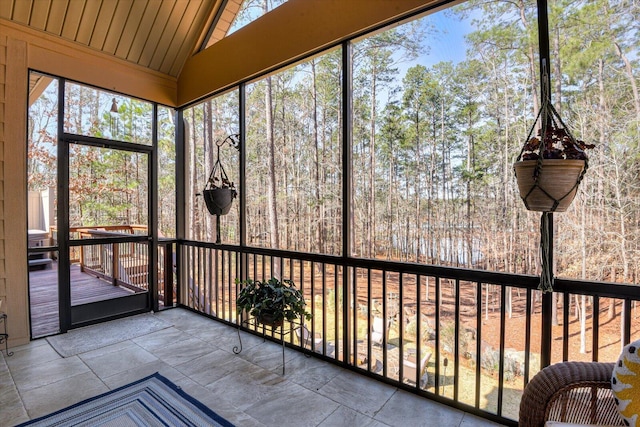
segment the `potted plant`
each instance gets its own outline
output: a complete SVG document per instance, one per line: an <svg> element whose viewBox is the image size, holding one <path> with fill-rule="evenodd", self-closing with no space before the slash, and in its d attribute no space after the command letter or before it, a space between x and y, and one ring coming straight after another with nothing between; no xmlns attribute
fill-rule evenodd
<svg viewBox="0 0 640 427"><path fill-rule="evenodd" d="M548 101L541 110L514 165L514 169L521 198L528 210L546 212L563 212L567 210L575 196L578 187L588 167L588 158L586 150L595 146L574 138L564 124L553 106ZM539 119L541 123L537 135L532 138L532 134L537 125Z"/></svg>
<svg viewBox="0 0 640 427"><path fill-rule="evenodd" d="M311 315L305 310L306 304L302 292L297 289L293 281L285 279L281 281L273 277L266 281L256 281L249 279L241 281L237 278L235 283L240 285L241 289L236 300L236 307L238 315L244 311L256 318L258 322L275 328L283 325L284 320L291 322L302 317L310 321Z"/></svg>

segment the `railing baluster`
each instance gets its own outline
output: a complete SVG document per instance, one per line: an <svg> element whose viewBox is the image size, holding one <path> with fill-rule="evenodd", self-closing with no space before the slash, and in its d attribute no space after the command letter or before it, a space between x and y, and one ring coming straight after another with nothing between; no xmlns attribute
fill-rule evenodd
<svg viewBox="0 0 640 427"><path fill-rule="evenodd" d="M567 361L569 356L569 343L570 339L569 326L570 320L569 320L571 301L571 295L567 292L563 292L563 323L562 358L563 361Z"/></svg>
<svg viewBox="0 0 640 427"><path fill-rule="evenodd" d="M533 295L531 289L526 289L526 309L525 316L526 314L525 335L525 351L524 355L525 359L524 376L524 383L525 387L529 380L530 359L531 339L531 318L533 313L532 306L532 301Z"/></svg>
<svg viewBox="0 0 640 427"><path fill-rule="evenodd" d="M625 298L624 300L622 317L623 315L623 329L624 339L623 346L629 343L631 339L631 299Z"/></svg>
<svg viewBox="0 0 640 427"><path fill-rule="evenodd" d="M475 407L480 408L481 375L482 357L482 300L483 302L482 293L482 282L476 282L476 291L477 295L476 302L476 331L475 368Z"/></svg>
<svg viewBox="0 0 640 427"><path fill-rule="evenodd" d="M403 289L404 285L403 274L399 274L398 281L399 285L398 292L398 316L397 316L399 324L398 326L399 330L399 355L398 359L399 373L399 381L402 382L404 381L404 375L403 371L404 365L404 300L403 298L404 294ZM418 375L419 367L419 360L416 360L416 375Z"/></svg>
<svg viewBox="0 0 640 427"><path fill-rule="evenodd" d="M504 374L505 352L505 335L506 313L506 306L505 302L506 294L506 286L501 286L500 291L500 331L499 372L498 389L497 415L502 415L502 409L504 385Z"/></svg>
<svg viewBox="0 0 640 427"><path fill-rule="evenodd" d="M593 327L592 340L592 361L598 361L599 343L599 324L600 310L599 306L600 298L599 296L593 296L592 315L592 323Z"/></svg>
<svg viewBox="0 0 640 427"><path fill-rule="evenodd" d="M383 348L382 352L383 364L383 376L386 377L388 376L387 371L387 347L388 325L388 320L387 287L387 271L382 269L382 295L383 333L382 344Z"/></svg>
<svg viewBox="0 0 640 427"><path fill-rule="evenodd" d="M454 350L454 384L453 399L458 402L459 376L459 362L460 356L459 352L460 322L460 283L459 279L455 279L454 292L455 292L454 299Z"/></svg>
<svg viewBox="0 0 640 427"><path fill-rule="evenodd" d="M326 297L327 293L326 286L326 272L325 263L321 263L322 279L322 329L324 351L323 352L326 356L327 334L327 318L326 314L327 310ZM337 359L337 341L334 336L334 340L336 343L333 357Z"/></svg>
<svg viewBox="0 0 640 427"><path fill-rule="evenodd" d="M439 275L434 277L435 281L434 283L435 289L435 307L434 311L435 323L435 361L435 391L436 395L440 395L440 355L441 351L440 340L441 331L440 324L440 279Z"/></svg>

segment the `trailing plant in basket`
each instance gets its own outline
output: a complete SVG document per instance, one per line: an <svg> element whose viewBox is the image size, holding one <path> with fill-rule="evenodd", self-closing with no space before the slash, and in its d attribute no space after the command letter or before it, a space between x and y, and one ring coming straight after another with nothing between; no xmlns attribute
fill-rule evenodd
<svg viewBox="0 0 640 427"><path fill-rule="evenodd" d="M563 159L588 160L586 149L592 149L596 146L593 144L586 144L584 141L573 138L564 128L558 127L552 123L551 125L546 128L544 138L541 138L542 129L538 130L538 135L529 139L524 146L521 157L523 161L530 160L537 160L540 156L541 151L543 159ZM541 140L544 146L540 148Z"/></svg>
<svg viewBox="0 0 640 427"><path fill-rule="evenodd" d="M302 292L297 289L294 282L286 279L281 281L275 278L271 278L266 281L256 281L249 279L241 281L236 278L236 284L240 285L241 289L236 300L236 308L238 315L244 311L257 318L259 322L277 326L281 325L284 320L292 322L299 318L311 319L311 315L306 310L306 304Z"/></svg>

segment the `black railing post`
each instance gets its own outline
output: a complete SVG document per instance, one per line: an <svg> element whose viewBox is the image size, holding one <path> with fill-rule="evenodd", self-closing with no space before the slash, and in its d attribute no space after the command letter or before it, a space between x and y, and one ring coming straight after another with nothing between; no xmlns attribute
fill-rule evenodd
<svg viewBox="0 0 640 427"><path fill-rule="evenodd" d="M541 368L551 365L552 322L552 313L555 308L553 302L553 292L542 292L542 310L541 353ZM546 261L552 268L552 284L553 282L553 247L554 243L553 238L554 233L553 220L553 214L549 213L548 227L545 232L549 233L548 240L550 242L547 254L548 259Z"/></svg>
<svg viewBox="0 0 640 427"><path fill-rule="evenodd" d="M342 112L344 119L342 123L342 170L343 174L342 187L342 227L343 231L342 238L342 256L345 260L352 256L353 232L351 221L353 214L352 196L353 182L351 157L352 147L352 90L353 82L352 78L353 70L352 45L350 41L342 43ZM344 261L342 271L343 318L344 360L348 362L351 352L356 350L350 348L349 344L352 338L350 333L352 325L355 331L355 323L351 325L349 310L351 306L351 289L347 265ZM354 308L357 301L353 301ZM339 289L336 288L336 296Z"/></svg>
<svg viewBox="0 0 640 427"><path fill-rule="evenodd" d="M550 77L550 73L545 72L550 68L549 32L547 0L537 0L540 64L541 102L545 102L546 97L550 95L548 92L551 86ZM551 320L553 307L552 300L553 292L543 292L542 297L542 320L541 343L541 368L548 366L551 362L552 325ZM554 260L553 254L554 238L553 213L548 213L548 239L549 245L546 262L550 266L552 273L552 282L553 284Z"/></svg>
<svg viewBox="0 0 640 427"><path fill-rule="evenodd" d="M158 117L158 103L153 103L152 137L153 141L148 163L148 178L151 183L148 195L148 226L147 231L148 239L147 254L148 258L147 269L147 277L149 301L150 307L153 311L157 312L159 308L158 269L158 241L159 235L158 204ZM130 231L134 234L133 230Z"/></svg>
<svg viewBox="0 0 640 427"><path fill-rule="evenodd" d="M175 271L177 283L175 296L178 304L186 302L182 300L181 288L187 284L182 276L181 262L184 247L182 243L186 236L186 203L185 184L186 180L185 173L185 149L186 145L185 136L185 127L183 109L178 109L175 113L176 135L175 141L176 159L175 175L176 187L176 211L175 215L176 233L176 238L178 242L175 248Z"/></svg>
<svg viewBox="0 0 640 427"><path fill-rule="evenodd" d="M164 307L169 307L174 305L173 301L174 297L173 292L173 243L164 243L164 274L163 278L164 290Z"/></svg>

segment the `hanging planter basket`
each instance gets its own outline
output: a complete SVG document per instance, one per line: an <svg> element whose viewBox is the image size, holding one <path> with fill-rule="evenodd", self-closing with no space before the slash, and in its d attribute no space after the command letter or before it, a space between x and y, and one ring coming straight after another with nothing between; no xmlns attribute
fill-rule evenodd
<svg viewBox="0 0 640 427"><path fill-rule="evenodd" d="M588 165L585 160L543 159L540 165L535 160L521 161L514 164L514 168L520 194L527 209L531 211L550 212L565 212L569 207L577 193L578 185ZM539 167L541 172L536 176L536 171Z"/></svg>
<svg viewBox="0 0 640 427"><path fill-rule="evenodd" d="M217 154L216 159L206 183L205 187L202 192L198 194L203 196L205 203L210 214L218 216L229 214L234 199L238 196L234 183L230 181L220 160L220 148L227 143L239 150L239 145L238 141L239 135L229 135L221 142L216 142L217 150Z"/></svg>
<svg viewBox="0 0 640 427"><path fill-rule="evenodd" d="M217 188L205 189L202 193L209 213L213 215L227 215L232 207L233 200L237 195L237 191L233 188L228 187L226 188Z"/></svg>
<svg viewBox="0 0 640 427"><path fill-rule="evenodd" d="M237 196L237 192L234 183L230 181L220 160L220 147L227 143L239 150L239 135L228 135L222 142L216 141L217 151L217 157L203 190L196 196L203 196L207 209L211 215L216 216L216 243L221 244L220 221L220 216L226 215L230 212L233 201Z"/></svg>
<svg viewBox="0 0 640 427"><path fill-rule="evenodd" d="M578 187L588 167L588 159L585 150L595 147L574 138L551 103L547 100L540 111L530 131L526 141L514 165L514 169L521 198L528 210L543 212L563 212L567 210L576 195ZM537 136L532 137L535 129L539 129Z"/></svg>

